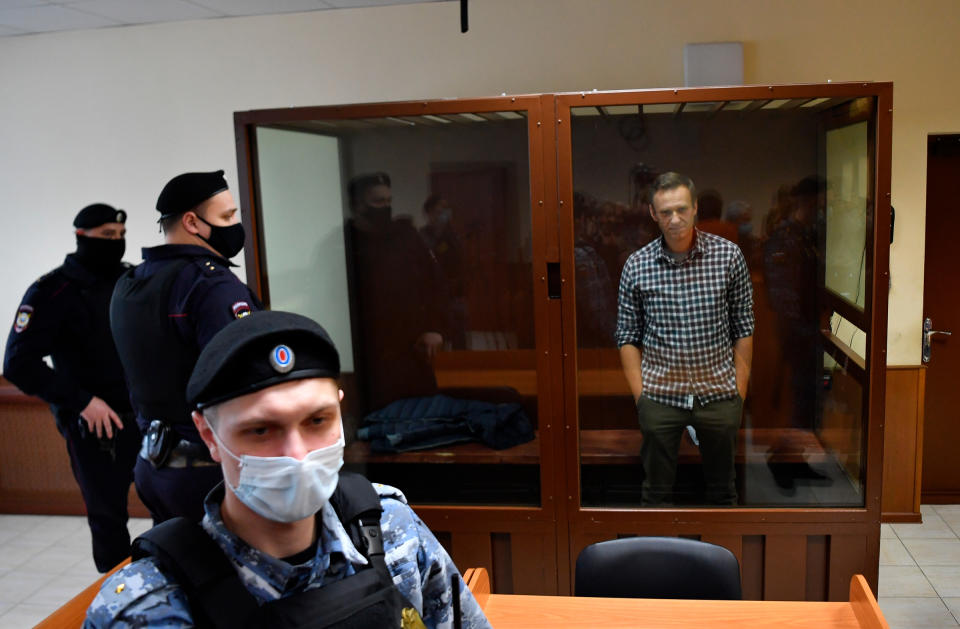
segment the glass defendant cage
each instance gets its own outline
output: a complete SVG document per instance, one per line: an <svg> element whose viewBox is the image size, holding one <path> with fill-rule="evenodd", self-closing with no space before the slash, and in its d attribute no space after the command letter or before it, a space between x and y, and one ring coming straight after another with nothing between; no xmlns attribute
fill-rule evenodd
<svg viewBox="0 0 960 629"><path fill-rule="evenodd" d="M860 571L876 584L888 271L891 84L859 83L555 94L252 111L235 114L243 216L248 232L247 277L268 306L313 316L330 331L342 355L347 467L401 488L461 566L486 565L499 592L569 593L575 556L587 543L624 535L684 535L724 544L740 558L746 598L844 600L850 575ZM679 170L697 183L698 228L735 242L746 260L754 302L753 368L735 455L738 505L723 508L705 503L702 456L691 434L681 441L672 505L654 509L640 507L642 437L614 340L620 272L628 255L658 237L646 192L655 175Z"/></svg>

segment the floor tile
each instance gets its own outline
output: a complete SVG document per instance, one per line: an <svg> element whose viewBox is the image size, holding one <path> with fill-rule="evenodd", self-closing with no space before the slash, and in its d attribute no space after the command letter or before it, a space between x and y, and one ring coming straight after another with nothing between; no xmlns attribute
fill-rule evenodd
<svg viewBox="0 0 960 629"><path fill-rule="evenodd" d="M19 604L11 608L0 617L0 625L5 629L31 629L40 621L47 617L53 610L43 606L23 604Z"/></svg>
<svg viewBox="0 0 960 629"><path fill-rule="evenodd" d="M884 565L879 567L879 597L937 597L937 593L921 569L917 566L902 566Z"/></svg>
<svg viewBox="0 0 960 629"><path fill-rule="evenodd" d="M42 587L46 583L50 581L53 575L45 575L34 573L27 573L11 572L0 578L0 602L11 603L20 603ZM1 622L0 626L4 626Z"/></svg>
<svg viewBox="0 0 960 629"><path fill-rule="evenodd" d="M97 578L99 574L92 556L88 555L79 560L75 563L64 570L63 574L68 575L82 575L89 576L91 582Z"/></svg>
<svg viewBox="0 0 960 629"><path fill-rule="evenodd" d="M902 540L910 538L927 538L952 539L956 538L956 534L939 515L938 513L928 513L923 516L923 523L897 523L891 525L898 537Z"/></svg>
<svg viewBox="0 0 960 629"><path fill-rule="evenodd" d="M882 612L891 629L922 628L936 628L957 626L957 621L940 598L898 597L880 598L878 602Z"/></svg>
<svg viewBox="0 0 960 629"><path fill-rule="evenodd" d="M929 513L936 513L935 505L923 504L921 506L921 513L924 517Z"/></svg>
<svg viewBox="0 0 960 629"><path fill-rule="evenodd" d="M945 523L960 537L960 509L956 510L948 511L938 511L938 514ZM955 504L950 506L956 506Z"/></svg>
<svg viewBox="0 0 960 629"><path fill-rule="evenodd" d="M960 622L960 598L954 597L949 598L943 598L944 602L948 608L952 613L959 624Z"/></svg>
<svg viewBox="0 0 960 629"><path fill-rule="evenodd" d="M26 531L36 527L38 524L53 516L25 515L16 515L6 514L0 517L0 528L8 530Z"/></svg>
<svg viewBox="0 0 960 629"><path fill-rule="evenodd" d="M18 566L18 570L29 572L34 572L50 574L62 574L90 553L85 549L73 547L68 545L54 544L53 546L46 548Z"/></svg>
<svg viewBox="0 0 960 629"><path fill-rule="evenodd" d="M927 579L934 588L939 596L943 598L953 597L960 598L960 565L955 566L924 566L922 570Z"/></svg>
<svg viewBox="0 0 960 629"><path fill-rule="evenodd" d="M892 524L884 523L881 526L881 539L892 539L897 537L891 525Z"/></svg>
<svg viewBox="0 0 960 629"><path fill-rule="evenodd" d="M960 565L960 539L906 539L902 542L917 564L922 567L930 565Z"/></svg>
<svg viewBox="0 0 960 629"><path fill-rule="evenodd" d="M87 587L92 581L82 576L74 575L63 575L51 579L23 601L24 604L45 606L52 610L64 604Z"/></svg>
<svg viewBox="0 0 960 629"><path fill-rule="evenodd" d="M904 545L899 539L894 538L892 539L881 539L880 548L880 556L879 563L881 566L886 565L917 565Z"/></svg>
<svg viewBox="0 0 960 629"><path fill-rule="evenodd" d="M47 549L49 545L27 542L22 543L15 541L0 546L0 569L7 570L11 570L30 560L34 556Z"/></svg>

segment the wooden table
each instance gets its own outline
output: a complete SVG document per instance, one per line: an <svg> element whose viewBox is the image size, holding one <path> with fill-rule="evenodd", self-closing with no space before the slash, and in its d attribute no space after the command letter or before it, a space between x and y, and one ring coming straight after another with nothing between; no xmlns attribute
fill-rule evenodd
<svg viewBox="0 0 960 629"><path fill-rule="evenodd" d="M466 571L464 577L494 629L553 629L559 627L666 628L693 627L726 627L740 629L760 628L805 629L841 628L846 629L889 629L868 585L862 575L854 575L851 581L849 602L728 601L653 599L633 599L491 594L488 574L482 567Z"/></svg>

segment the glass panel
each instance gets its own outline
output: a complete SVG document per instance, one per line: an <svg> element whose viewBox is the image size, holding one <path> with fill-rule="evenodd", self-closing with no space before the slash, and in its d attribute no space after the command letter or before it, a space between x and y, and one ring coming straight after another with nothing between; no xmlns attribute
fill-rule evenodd
<svg viewBox="0 0 960 629"><path fill-rule="evenodd" d="M871 170L868 163L867 121L827 131L826 136L826 169L827 173L826 234L825 264L826 268L826 286L860 308L864 308L865 290L866 216L867 208L867 192L871 184L869 177Z"/></svg>
<svg viewBox="0 0 960 629"><path fill-rule="evenodd" d="M263 259L271 307L309 314L329 329L342 355L345 428L348 440L345 466L401 488L415 503L540 505L537 385L533 321L531 227L526 113L504 111L298 122L257 130L258 178L264 246Z"/></svg>
<svg viewBox="0 0 960 629"><path fill-rule="evenodd" d="M582 505L588 507L638 507L644 504L782 506L862 506L863 414L861 384L835 364L823 365L824 331L830 329L830 312L823 297L826 268L853 270L850 299L863 298L862 260L867 205L859 201L857 213L839 214L841 205L863 196L866 146L844 136L827 136L823 107L803 107L810 99L783 99L751 102L572 108L571 127L579 421ZM747 399L740 401L736 345L746 354L746 334L753 343ZM692 178L695 192L680 184L650 195L656 178L670 170ZM866 334L861 330L855 344L864 347ZM636 405L633 394L641 385L644 393ZM640 371L627 381L632 364Z"/></svg>

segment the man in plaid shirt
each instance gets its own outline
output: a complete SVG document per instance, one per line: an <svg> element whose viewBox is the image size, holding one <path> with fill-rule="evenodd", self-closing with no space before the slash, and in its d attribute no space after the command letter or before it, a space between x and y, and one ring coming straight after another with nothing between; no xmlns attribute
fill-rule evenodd
<svg viewBox="0 0 960 629"><path fill-rule="evenodd" d="M650 188L652 215L663 235L632 254L625 264L621 277L616 337L623 368L636 403L643 443L641 453L645 476L642 489L643 505L667 504L672 498L680 440L687 424L696 429L703 462L707 501L712 504L737 504L734 463L738 431L751 368L754 321L751 283L744 257L735 243L694 228L697 211L695 186L690 178L674 172L658 176Z"/></svg>

